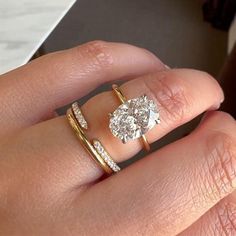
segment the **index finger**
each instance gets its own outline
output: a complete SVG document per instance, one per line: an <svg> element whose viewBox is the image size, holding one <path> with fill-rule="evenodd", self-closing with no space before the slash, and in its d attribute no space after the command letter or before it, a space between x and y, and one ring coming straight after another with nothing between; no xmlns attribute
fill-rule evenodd
<svg viewBox="0 0 236 236"><path fill-rule="evenodd" d="M1 133L6 131L13 130L34 124L48 116L57 108L67 104L83 96L104 82L138 76L147 73L165 68L161 61L148 51L134 46L118 43L111 43L99 41L94 41L75 48L47 55L36 60L16 70L1 76L0 83L0 96L2 112L0 117Z"/></svg>

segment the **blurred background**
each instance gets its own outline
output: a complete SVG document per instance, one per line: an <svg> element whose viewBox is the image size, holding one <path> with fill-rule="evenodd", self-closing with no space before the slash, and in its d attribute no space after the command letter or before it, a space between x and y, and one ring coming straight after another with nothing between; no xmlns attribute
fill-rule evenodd
<svg viewBox="0 0 236 236"><path fill-rule="evenodd" d="M152 51L168 65L172 67L188 67L195 68L207 71L215 75L219 73L227 53L227 32L213 28L210 24L203 21L202 1L190 0L92 0L81 0L76 2L72 8L49 37L44 44L46 52L58 50L71 47L96 39L101 39L111 41L119 41L134 44L148 49Z"/></svg>

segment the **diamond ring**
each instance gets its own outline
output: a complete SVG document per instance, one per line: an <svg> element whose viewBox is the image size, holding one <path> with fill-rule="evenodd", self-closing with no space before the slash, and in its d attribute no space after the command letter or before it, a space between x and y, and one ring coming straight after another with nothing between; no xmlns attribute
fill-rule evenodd
<svg viewBox="0 0 236 236"><path fill-rule="evenodd" d="M118 86L114 84L112 88L119 100L122 104L112 113L110 113L109 127L111 131L114 136L119 138L124 144L130 140L141 138L143 143L146 150L150 151L150 146L146 138L145 134L156 125L160 123L160 119L159 112L156 105L152 99L150 99L145 95L135 98L128 100L124 96Z"/></svg>
<svg viewBox="0 0 236 236"><path fill-rule="evenodd" d="M104 171L108 174L119 172L121 169L106 150L102 143L99 140L95 139L91 141L88 138L85 132L89 127L87 122L77 102L72 103L72 107L67 110L67 118L71 127L75 133L84 148L89 154Z"/></svg>

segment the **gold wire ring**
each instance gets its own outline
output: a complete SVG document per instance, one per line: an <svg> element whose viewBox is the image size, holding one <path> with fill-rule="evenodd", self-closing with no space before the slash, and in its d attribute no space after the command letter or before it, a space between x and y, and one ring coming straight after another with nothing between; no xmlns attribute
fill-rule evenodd
<svg viewBox="0 0 236 236"><path fill-rule="evenodd" d="M119 100L122 104L126 102L127 101L126 97L125 97L117 84L114 84L113 83L112 88L116 95ZM140 137L142 142L142 143L146 151L150 151L150 145L148 141L147 140L146 136L144 134Z"/></svg>
<svg viewBox="0 0 236 236"><path fill-rule="evenodd" d="M97 152L93 146L89 141L86 135L83 130L80 126L75 117L71 109L68 109L66 115L70 125L78 138L85 149L96 162L107 174L112 174L113 172L113 171L100 155Z"/></svg>

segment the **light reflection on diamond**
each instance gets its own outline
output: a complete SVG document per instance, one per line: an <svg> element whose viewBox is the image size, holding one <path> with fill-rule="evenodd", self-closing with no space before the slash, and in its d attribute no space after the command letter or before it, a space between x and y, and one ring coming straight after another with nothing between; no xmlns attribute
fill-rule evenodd
<svg viewBox="0 0 236 236"><path fill-rule="evenodd" d="M140 137L153 127L156 124L160 123L159 117L159 113L156 105L153 100L150 99L145 95L137 98L131 99L121 105L111 114L110 119L109 127L113 135L121 139L125 143L130 140L136 139Z"/></svg>

